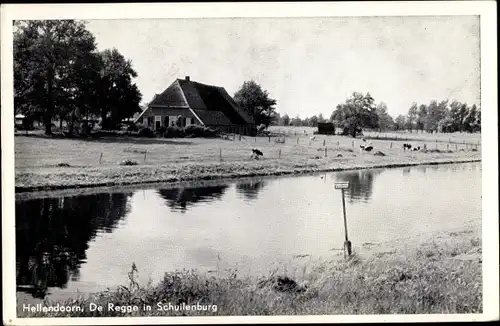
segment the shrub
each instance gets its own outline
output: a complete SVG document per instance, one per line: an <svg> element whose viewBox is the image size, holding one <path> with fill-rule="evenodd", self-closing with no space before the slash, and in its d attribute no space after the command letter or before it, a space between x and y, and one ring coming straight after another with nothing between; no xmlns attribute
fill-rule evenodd
<svg viewBox="0 0 500 326"><path fill-rule="evenodd" d="M127 159L127 160L120 162L120 165L130 166L134 165L138 165L138 162L136 161L131 160Z"/></svg>
<svg viewBox="0 0 500 326"><path fill-rule="evenodd" d="M135 124L131 124L127 127L127 131L136 132L139 130L138 126Z"/></svg>
<svg viewBox="0 0 500 326"><path fill-rule="evenodd" d="M167 127L163 126L159 127L161 128L156 129L156 134L159 136L163 136L167 129Z"/></svg>
<svg viewBox="0 0 500 326"><path fill-rule="evenodd" d="M219 132L215 129L210 128L205 126L195 125L186 126L184 130L186 137L199 137L212 138L217 137L218 133Z"/></svg>
<svg viewBox="0 0 500 326"><path fill-rule="evenodd" d="M168 138L181 138L185 137L185 133L183 128L178 127L174 126L170 126L166 128L163 134L163 137Z"/></svg>
<svg viewBox="0 0 500 326"><path fill-rule="evenodd" d="M141 128L138 132L138 136L141 137L146 137L150 138L154 137L154 132L150 129L147 127L143 127L145 128Z"/></svg>

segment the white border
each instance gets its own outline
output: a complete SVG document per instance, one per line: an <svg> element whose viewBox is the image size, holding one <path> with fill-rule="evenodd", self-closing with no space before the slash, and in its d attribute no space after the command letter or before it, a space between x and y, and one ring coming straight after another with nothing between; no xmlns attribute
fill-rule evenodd
<svg viewBox="0 0 500 326"><path fill-rule="evenodd" d="M135 324L250 323L280 323L364 322L447 321L495 320L499 319L498 244L498 190L497 75L496 1L455 1L423 2L364 2L250 3L195 3L139 4L32 4L1 5L1 51L2 157L2 186L3 312L5 325L28 325ZM15 243L13 234L14 228L14 160L13 99L12 19L88 19L176 18L249 17L316 17L339 16L427 16L431 15L480 15L481 49L481 83L482 135L482 150L483 239L483 294L483 314L465 315L373 315L316 316L226 317L174 317L70 318L16 318L15 279L15 254L13 250Z"/></svg>

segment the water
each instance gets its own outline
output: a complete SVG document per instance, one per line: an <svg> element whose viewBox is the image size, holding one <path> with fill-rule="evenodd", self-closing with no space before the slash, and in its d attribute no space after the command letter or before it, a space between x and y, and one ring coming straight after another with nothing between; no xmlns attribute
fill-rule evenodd
<svg viewBox="0 0 500 326"><path fill-rule="evenodd" d="M137 265L141 282L158 281L166 271L195 268L205 271L237 269L243 274L261 274L290 261L297 255L324 258L330 257L343 246L344 232L340 190L333 190L334 182L349 181L352 187L346 191L346 207L350 239L355 246L368 242L377 242L414 236L425 233L456 228L481 219L481 163L420 166L404 168L350 171L294 177L246 180L217 185L171 189L154 189L21 201L16 202L17 286L37 285L38 292L30 291L30 297L59 299L69 297L76 291L93 292L127 283L127 275L133 261Z"/></svg>

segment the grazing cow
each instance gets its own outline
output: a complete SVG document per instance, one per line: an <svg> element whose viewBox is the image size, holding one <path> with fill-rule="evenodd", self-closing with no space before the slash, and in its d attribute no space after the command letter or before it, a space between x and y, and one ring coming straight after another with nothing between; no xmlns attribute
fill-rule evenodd
<svg viewBox="0 0 500 326"><path fill-rule="evenodd" d="M361 151L365 151L369 152L373 150L373 146L371 145L368 146L360 145L360 149Z"/></svg>
<svg viewBox="0 0 500 326"><path fill-rule="evenodd" d="M420 146L413 148L413 151L419 151L420 150Z"/></svg>
<svg viewBox="0 0 500 326"><path fill-rule="evenodd" d="M256 149L252 149L252 155L255 155L256 157L263 156L263 154L260 150Z"/></svg>
<svg viewBox="0 0 500 326"><path fill-rule="evenodd" d="M311 139L309 140L314 141L315 140L315 136L313 136L309 138Z"/></svg>
<svg viewBox="0 0 500 326"><path fill-rule="evenodd" d="M406 150L406 149L411 150L412 146L412 145L408 143L409 144L405 143L403 145L403 149Z"/></svg>

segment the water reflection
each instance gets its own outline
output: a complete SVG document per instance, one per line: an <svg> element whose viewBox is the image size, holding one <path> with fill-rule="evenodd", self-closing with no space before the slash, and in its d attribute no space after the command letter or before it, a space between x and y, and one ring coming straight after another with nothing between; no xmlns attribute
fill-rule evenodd
<svg viewBox="0 0 500 326"><path fill-rule="evenodd" d="M228 188L228 185L219 185L217 186L196 187L169 189L162 189L158 190L158 194L166 201L168 207L175 211L187 212L188 207L200 202L212 201L216 199L220 199Z"/></svg>
<svg viewBox="0 0 500 326"><path fill-rule="evenodd" d="M247 200L249 201L256 200L258 197L259 192L260 192L265 188L266 184L267 183L263 180L257 180L253 181L249 181L241 183L237 183L236 186L236 192L242 196Z"/></svg>
<svg viewBox="0 0 500 326"><path fill-rule="evenodd" d="M79 280L79 267L85 259L89 241L94 237L98 231L110 232L116 227L117 223L127 212L129 208L127 202L131 194L125 193L117 193L115 194L100 194L81 196L32 200L16 203L16 279L19 291L29 292L35 297L44 298L48 287L57 287L64 288L70 279Z"/></svg>
<svg viewBox="0 0 500 326"><path fill-rule="evenodd" d="M347 171L334 174L336 182L349 182L350 186L345 193L348 201L352 203L356 200L368 201L372 198L374 180L376 175L380 174L383 170L369 170Z"/></svg>

